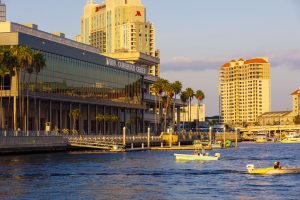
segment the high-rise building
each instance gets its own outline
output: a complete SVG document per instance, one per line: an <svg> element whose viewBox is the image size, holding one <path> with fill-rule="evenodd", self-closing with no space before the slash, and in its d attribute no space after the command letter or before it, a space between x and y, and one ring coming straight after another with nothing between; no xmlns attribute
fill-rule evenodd
<svg viewBox="0 0 300 200"><path fill-rule="evenodd" d="M155 47L155 29L152 23L146 21L146 10L144 6L141 2L141 0L106 0L105 2L98 4L93 0L88 0L84 8L84 13L81 19L81 25L80 34L76 38L77 41L92 45L99 48L101 53L107 56L115 58L135 64L146 66L148 66L150 75L159 76L159 62L160 64L159 56L159 52Z"/></svg>
<svg viewBox="0 0 300 200"><path fill-rule="evenodd" d="M241 59L237 60L233 60L223 65L220 69L219 85L220 105L222 119L225 124L234 125L238 125L255 123L258 116L265 112L269 112L271 104L270 97L270 64L267 58L255 58L248 60Z"/></svg>
<svg viewBox="0 0 300 200"><path fill-rule="evenodd" d="M5 4L1 2L1 0L0 1L0 22L5 22L6 20L6 5Z"/></svg>

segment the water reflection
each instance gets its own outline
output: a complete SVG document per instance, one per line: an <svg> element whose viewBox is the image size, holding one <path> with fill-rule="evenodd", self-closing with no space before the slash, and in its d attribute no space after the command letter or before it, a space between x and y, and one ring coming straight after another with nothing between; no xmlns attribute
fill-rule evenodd
<svg viewBox="0 0 300 200"><path fill-rule="evenodd" d="M257 199L261 197L265 199L297 199L299 194L299 174L284 176L257 176L247 174L245 166L249 164L254 164L259 167L266 167L271 165L279 159L283 165L300 166L300 162L297 156L300 152L299 148L294 145L270 144L264 145L242 144L239 149L218 150L222 156L219 161L209 162L177 162L173 155L180 152L165 151L138 152L114 154L110 153L82 152L13 156L2 156L0 162L0 199L217 199ZM183 153L192 153L192 151L184 151Z"/></svg>

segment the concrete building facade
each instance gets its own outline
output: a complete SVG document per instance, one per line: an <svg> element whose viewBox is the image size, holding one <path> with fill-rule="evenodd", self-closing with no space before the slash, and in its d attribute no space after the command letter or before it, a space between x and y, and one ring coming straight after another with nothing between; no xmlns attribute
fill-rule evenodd
<svg viewBox="0 0 300 200"><path fill-rule="evenodd" d="M220 68L219 83L220 107L220 114L224 123L231 125L238 125L255 123L259 115L270 111L271 104L270 91L270 64L267 58L254 58L247 60L242 59L236 60L232 60L224 65Z"/></svg>
<svg viewBox="0 0 300 200"><path fill-rule="evenodd" d="M149 74L155 76L159 76L160 71L159 67L160 59L159 61L160 54L158 50L156 50L155 43L155 28L153 23L146 21L146 9L140 0L106 0L105 2L98 4L93 0L88 0L84 8L84 12L81 18L81 24L80 35L76 36L76 40L99 48L101 53L107 56L140 65L147 66L149 69Z"/></svg>
<svg viewBox="0 0 300 200"><path fill-rule="evenodd" d="M180 114L180 121L183 122L194 122L198 120L199 118L199 122L204 122L205 120L205 104L202 104L198 106L197 104L192 104L191 107L187 106L183 107L181 107ZM190 113L191 117L189 120L189 108L191 112ZM176 115L176 120L177 118L177 113Z"/></svg>
<svg viewBox="0 0 300 200"><path fill-rule="evenodd" d="M5 22L6 20L6 5L5 4L1 2L1 0L0 1L0 22Z"/></svg>

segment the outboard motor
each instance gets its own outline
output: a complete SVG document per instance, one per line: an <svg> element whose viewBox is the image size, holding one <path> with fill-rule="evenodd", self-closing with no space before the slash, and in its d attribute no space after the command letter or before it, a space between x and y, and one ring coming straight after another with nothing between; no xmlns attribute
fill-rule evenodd
<svg viewBox="0 0 300 200"><path fill-rule="evenodd" d="M246 167L249 173L251 173L254 169L254 165L252 164L248 164Z"/></svg>
<svg viewBox="0 0 300 200"><path fill-rule="evenodd" d="M220 157L220 153L215 153L215 157L221 158Z"/></svg>

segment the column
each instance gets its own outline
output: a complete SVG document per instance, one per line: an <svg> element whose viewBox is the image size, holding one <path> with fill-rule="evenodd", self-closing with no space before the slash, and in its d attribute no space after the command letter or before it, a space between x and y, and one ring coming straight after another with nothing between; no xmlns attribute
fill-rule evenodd
<svg viewBox="0 0 300 200"><path fill-rule="evenodd" d="M14 95L13 100L13 120L14 128L13 126L14 131L17 131L17 99L16 95Z"/></svg>
<svg viewBox="0 0 300 200"><path fill-rule="evenodd" d="M37 126L38 130L38 135L41 129L41 101L39 98L38 105L38 128Z"/></svg>
<svg viewBox="0 0 300 200"><path fill-rule="evenodd" d="M79 135L83 133L81 133L82 128L81 119L84 117L81 117L82 113L81 110L82 112L82 107L80 103L79 105L79 109L78 124L78 133Z"/></svg>
<svg viewBox="0 0 300 200"><path fill-rule="evenodd" d="M50 133L52 129L52 100L50 100L49 103L49 120L48 120L50 123Z"/></svg>
<svg viewBox="0 0 300 200"><path fill-rule="evenodd" d="M59 120L60 120L59 125L59 129L61 134L62 134L63 124L63 106L61 101L60 100L59 111L59 117L60 115Z"/></svg>
<svg viewBox="0 0 300 200"><path fill-rule="evenodd" d="M68 112L69 120L69 126L70 124L69 129L69 133L72 133L72 116L71 118L70 113L72 109L72 103L69 103L69 114Z"/></svg>
<svg viewBox="0 0 300 200"><path fill-rule="evenodd" d="M88 126L87 134L90 135L91 129L91 123L90 119L91 121L90 112L90 106L88 103L87 108L87 124L88 122L87 126Z"/></svg>
<svg viewBox="0 0 300 200"><path fill-rule="evenodd" d="M97 117L98 111L98 105L95 105L95 127L96 125L95 130L95 131L96 136L99 132L98 127L98 121L96 117Z"/></svg>

